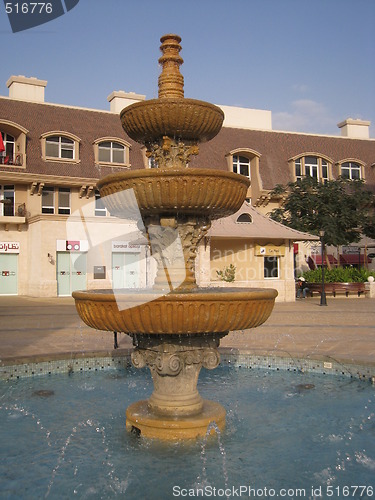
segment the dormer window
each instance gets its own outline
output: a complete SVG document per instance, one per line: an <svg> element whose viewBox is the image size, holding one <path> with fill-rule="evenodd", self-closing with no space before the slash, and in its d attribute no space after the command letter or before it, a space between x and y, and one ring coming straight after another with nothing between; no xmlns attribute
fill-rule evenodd
<svg viewBox="0 0 375 500"><path fill-rule="evenodd" d="M5 150L0 152L0 163L6 165L13 165L15 157L14 153L15 149L15 138L11 135L7 133L3 132L0 132L2 136L3 143Z"/></svg>
<svg viewBox="0 0 375 500"><path fill-rule="evenodd" d="M239 155L235 154L234 156L233 154L233 172L236 173L243 175L251 179L250 159L244 156Z"/></svg>
<svg viewBox="0 0 375 500"><path fill-rule="evenodd" d="M77 163L79 162L79 149L80 139L72 134L66 132L62 133L54 132L48 132L50 133L43 134L41 138L42 142L42 158L47 161L59 161Z"/></svg>
<svg viewBox="0 0 375 500"><path fill-rule="evenodd" d="M74 159L74 141L64 136L53 136L46 138L46 156L49 157L57 158Z"/></svg>
<svg viewBox="0 0 375 500"><path fill-rule="evenodd" d="M98 139L94 142L94 154L96 163L102 165L125 167L129 168L129 154L130 144L129 144L121 139L109 137L106 137Z"/></svg>
<svg viewBox="0 0 375 500"><path fill-rule="evenodd" d="M251 180L251 184L248 189L246 196L246 200L251 204L251 200L257 200L262 189L262 183L259 170L260 153L251 149L241 147L243 148L237 148L231 151L226 155L228 170L240 175L242 175Z"/></svg>
<svg viewBox="0 0 375 500"><path fill-rule="evenodd" d="M26 168L26 138L28 130L14 122L0 119L0 130L5 150L0 152L0 165L8 166L11 167Z"/></svg>
<svg viewBox="0 0 375 500"><path fill-rule="evenodd" d="M99 162L121 163L125 163L125 147L119 143L110 141L106 141L98 144L99 154Z"/></svg>
<svg viewBox="0 0 375 500"><path fill-rule="evenodd" d="M361 165L358 163L350 161L341 164L341 177L345 179L353 180L357 180L362 179L362 172Z"/></svg>
<svg viewBox="0 0 375 500"><path fill-rule="evenodd" d="M315 179L320 182L325 182L329 180L330 176L330 167L332 163L331 159L326 158L316 155L307 155L298 157L292 159L294 166L294 172L295 180L298 181L305 177L311 177Z"/></svg>

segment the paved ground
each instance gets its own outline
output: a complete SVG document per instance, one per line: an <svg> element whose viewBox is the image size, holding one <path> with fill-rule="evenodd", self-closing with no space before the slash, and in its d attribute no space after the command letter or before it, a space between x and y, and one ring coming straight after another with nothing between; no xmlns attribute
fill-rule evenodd
<svg viewBox="0 0 375 500"><path fill-rule="evenodd" d="M327 297L328 306L319 306L319 298L309 298L292 303L277 303L271 316L265 324L255 329L242 332L232 332L222 340L222 347L238 348L259 353L272 353L282 356L288 355L321 358L328 356L341 361L371 364L375 366L375 300L364 298L333 298ZM2 296L0 300L0 364L12 364L19 360L46 359L60 357L67 353L86 353L113 352L113 334L89 329L79 318L72 298L56 298L6 297ZM120 349L132 347L131 340L127 335L121 334L118 339Z"/></svg>

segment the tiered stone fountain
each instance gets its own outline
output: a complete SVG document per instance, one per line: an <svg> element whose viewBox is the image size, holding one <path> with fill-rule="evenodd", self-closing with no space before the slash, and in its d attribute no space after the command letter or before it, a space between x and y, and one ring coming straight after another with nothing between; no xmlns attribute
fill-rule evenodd
<svg viewBox="0 0 375 500"><path fill-rule="evenodd" d="M212 369L218 366L220 357L218 351L220 339L230 331L255 327L266 321L272 310L277 293L274 289L197 288L195 274L195 261L198 244L210 228L211 221L234 213L240 208L246 196L249 180L242 175L210 169L188 168L190 156L199 154L199 142L211 140L221 129L224 115L221 109L209 103L184 98L183 79L179 68L183 61L179 53L181 49L179 36L170 34L161 38L161 58L162 72L159 78L159 94L157 99L136 103L121 111L122 125L129 137L144 145L156 168L137 170L107 176L98 182L100 194L112 216L123 217L140 212L152 253L159 265L153 290L121 291L102 290L73 292L77 309L84 322L95 329L123 332L132 337L135 348L132 354L132 363L137 367L149 366L155 389L149 399L131 404L126 411L126 427L147 437L171 440L197 437L206 433L209 423L215 421L220 429L225 426L225 410L219 403L202 399L197 390L198 377L201 367ZM118 307L120 302L127 307Z"/></svg>

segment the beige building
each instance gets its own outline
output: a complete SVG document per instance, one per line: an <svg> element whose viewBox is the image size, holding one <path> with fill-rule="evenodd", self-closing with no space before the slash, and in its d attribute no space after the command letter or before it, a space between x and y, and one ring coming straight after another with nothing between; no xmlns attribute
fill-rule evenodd
<svg viewBox="0 0 375 500"><path fill-rule="evenodd" d="M244 203L241 209L235 214L227 218L214 221L206 239L201 245L199 251L200 262L199 271L199 282L201 286L206 286L263 287L275 288L278 292L278 301L293 301L295 297L295 274L300 271L296 268L296 241L303 245L318 240L318 237L291 229L271 220L262 214L248 203ZM234 281L230 282L223 279L222 273L231 267L234 274Z"/></svg>
<svg viewBox="0 0 375 500"><path fill-rule="evenodd" d="M155 272L155 263L142 233L134 223L126 218L120 220L109 216L96 189L96 182L107 174L150 167L143 148L128 137L122 129L118 115L121 109L146 97L131 92L115 91L108 97L109 111L45 103L46 81L14 75L8 81L9 96L0 98L0 130L4 146L0 154L0 294L13 294L37 296L64 296L76 289L97 288L128 288L152 286ZM271 222L264 216L278 205L279 200L270 194L275 185L295 180L305 175L311 175L322 181L342 175L351 178L363 178L369 187L375 191L375 141L368 136L369 122L351 119L339 124L341 137L272 131L272 112L222 106L226 116L223 129L213 140L200 146L200 153L188 166L233 171L250 178L251 184L243 210L229 220L214 222L210 235L200 246L196 272L201 286L226 286L226 282L219 280L216 273L232 263L236 268L235 281L230 286L271 286L279 291L279 300L294 300L293 286L296 269L304 265L310 237Z"/></svg>

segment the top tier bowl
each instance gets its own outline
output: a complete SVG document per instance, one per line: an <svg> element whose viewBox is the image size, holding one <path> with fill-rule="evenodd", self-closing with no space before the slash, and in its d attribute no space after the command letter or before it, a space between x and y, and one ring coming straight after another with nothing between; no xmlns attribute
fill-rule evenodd
<svg viewBox="0 0 375 500"><path fill-rule="evenodd" d="M176 139L181 139L200 142L208 141L217 135L221 128L224 118L224 114L221 109L209 103L203 101L192 99L171 98L168 97L160 99L155 99L143 102L136 103L124 109L121 113L121 117L122 125L127 134L134 140L140 143L149 143L167 136Z"/></svg>

